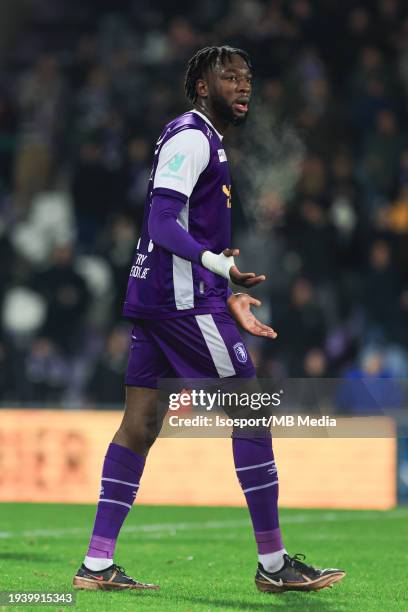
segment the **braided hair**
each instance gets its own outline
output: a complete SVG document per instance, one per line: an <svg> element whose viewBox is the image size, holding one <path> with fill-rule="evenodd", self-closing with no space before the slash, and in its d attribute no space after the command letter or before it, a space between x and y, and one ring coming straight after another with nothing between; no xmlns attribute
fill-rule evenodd
<svg viewBox="0 0 408 612"><path fill-rule="evenodd" d="M225 46L213 46L200 49L194 55L188 62L184 86L187 99L194 104L197 98L196 85L197 80L203 77L204 73L215 66L218 60L222 63L231 58L231 55L237 54L242 57L250 69L252 68L250 57L246 52L240 49L224 45Z"/></svg>

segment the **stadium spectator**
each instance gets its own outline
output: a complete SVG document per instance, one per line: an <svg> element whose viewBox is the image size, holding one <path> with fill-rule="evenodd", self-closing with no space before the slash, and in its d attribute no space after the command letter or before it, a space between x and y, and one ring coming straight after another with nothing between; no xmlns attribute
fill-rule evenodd
<svg viewBox="0 0 408 612"><path fill-rule="evenodd" d="M299 212L287 233L289 243L300 256L302 263L302 270L304 274L318 284L324 284L337 275L338 254L337 249L338 236L335 228L328 217L327 212L318 201L311 199L305 199L300 202Z"/></svg>
<svg viewBox="0 0 408 612"><path fill-rule="evenodd" d="M91 402L108 407L122 407L124 399L124 391L123 380L126 369L128 354L128 344L129 330L122 327L113 328L107 339L105 350L98 360L95 365L87 387L87 396Z"/></svg>
<svg viewBox="0 0 408 612"><path fill-rule="evenodd" d="M86 142L81 146L78 161L73 172L72 190L74 201L74 207L77 220L78 234L78 240L81 247L86 250L92 250L100 232L104 229L110 214L114 211L115 196L114 191L114 183L112 173L104 161L103 144L96 139ZM98 190L95 198L96 185Z"/></svg>
<svg viewBox="0 0 408 612"><path fill-rule="evenodd" d="M0 194L3 194L5 190L10 190L12 187L13 164L15 151L17 140L17 114L14 101L11 96L4 91L0 91Z"/></svg>
<svg viewBox="0 0 408 612"><path fill-rule="evenodd" d="M280 336L283 340L276 345L287 366L289 376L300 377L304 374L303 366L306 353L313 347L318 348L322 347L326 334L326 329L324 313L317 300L317 295L310 281L303 277L299 277L293 283L287 303L283 305L283 312L277 314L274 324L280 331Z"/></svg>
<svg viewBox="0 0 408 612"><path fill-rule="evenodd" d="M398 339L399 331L399 303L401 292L401 279L392 261L392 255L389 243L384 240L377 240L372 244L369 254L368 266L362 282L362 303L365 314L365 336L366 342L385 342ZM383 325L386 320L388 325Z"/></svg>
<svg viewBox="0 0 408 612"><path fill-rule="evenodd" d="M336 410L341 414L367 415L384 414L390 409L400 409L403 405L404 399L403 388L398 380L394 380L391 371L385 367L384 351L374 346L361 351L359 362L347 370L344 375L344 379L338 387L336 395Z"/></svg>
<svg viewBox="0 0 408 612"><path fill-rule="evenodd" d="M89 292L85 281L75 268L74 261L74 255L71 245L56 246L54 251L52 265L46 270L40 273L33 279L33 283L46 299L48 306L47 314L42 333L49 338L61 350L69 354L74 354L82 349L83 337L83 329L87 307L89 303Z"/></svg>
<svg viewBox="0 0 408 612"><path fill-rule="evenodd" d="M138 237L137 231L141 228L136 228L133 216L123 214L116 217L109 226L98 246L100 252L108 262L112 270L114 281L115 281L116 293L112 302L112 316L114 321L121 319L121 307L128 280L129 272L129 262L132 257Z"/></svg>
<svg viewBox="0 0 408 612"><path fill-rule="evenodd" d="M310 348L305 355L303 363L303 368L302 377L309 378L323 378L327 376L329 371L328 365L327 358L323 351L318 348Z"/></svg>
<svg viewBox="0 0 408 612"><path fill-rule="evenodd" d="M384 197L392 192L396 184L399 161L406 141L406 137L400 130L395 114L387 110L383 110L378 113L376 119L375 130L369 135L363 148L363 170L366 180L370 187L370 191L374 191L374 195Z"/></svg>
<svg viewBox="0 0 408 612"><path fill-rule="evenodd" d="M41 404L55 402L60 402L63 396L63 392L67 384L67 376L69 369L69 364L63 357L51 340L45 337L39 337L33 341L25 360L25 373L28 385L26 400L27 399Z"/></svg>
<svg viewBox="0 0 408 612"><path fill-rule="evenodd" d="M18 97L19 109L19 133L15 164L15 180L16 204L27 207L33 194L45 188L49 180L54 162L58 160L59 146L58 138L62 129L63 103L65 84L56 56L51 54L44 54L39 56L35 64L23 77L19 85Z"/></svg>

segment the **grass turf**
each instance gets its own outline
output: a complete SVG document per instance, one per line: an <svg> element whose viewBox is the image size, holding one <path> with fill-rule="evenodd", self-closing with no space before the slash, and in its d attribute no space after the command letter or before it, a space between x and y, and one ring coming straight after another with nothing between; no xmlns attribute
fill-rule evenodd
<svg viewBox="0 0 408 612"><path fill-rule="evenodd" d="M386 512L307 510L281 510L281 520L286 546L291 554L302 552L307 554L306 562L320 566L344 568L348 574L340 584L317 593L291 593L269 595L256 592L253 581L256 565L256 553L246 509L234 508L178 507L135 506L128 518L118 544L116 558L127 570L129 574L142 581L160 583L160 592L78 592L76 609L81 611L150 610L161 611L270 610L351 611L408 610L408 507ZM94 506L45 504L1 504L0 509L0 591L71 591L71 579L83 557L94 515ZM37 610L46 606L24 606L25 610ZM68 610L72 608L54 606L53 609Z"/></svg>

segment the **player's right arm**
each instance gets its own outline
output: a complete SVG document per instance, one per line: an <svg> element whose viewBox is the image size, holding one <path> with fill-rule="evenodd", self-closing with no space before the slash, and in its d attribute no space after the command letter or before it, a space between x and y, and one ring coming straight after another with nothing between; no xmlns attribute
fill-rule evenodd
<svg viewBox="0 0 408 612"><path fill-rule="evenodd" d="M191 236L181 222L179 216L186 204L200 175L208 165L210 154L209 142L201 131L193 129L187 129L178 133L166 142L160 151L153 184L152 201L148 223L149 235L153 242L172 253L189 261L202 264L205 268L231 281L235 284L250 288L265 280L265 276L258 276L254 273L241 273L235 264L234 257L239 254L238 249L227 249L222 253L217 254L207 250Z"/></svg>

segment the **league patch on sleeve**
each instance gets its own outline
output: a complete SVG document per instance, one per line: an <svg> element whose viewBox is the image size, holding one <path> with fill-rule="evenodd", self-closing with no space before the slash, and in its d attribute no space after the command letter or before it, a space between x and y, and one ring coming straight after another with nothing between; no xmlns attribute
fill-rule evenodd
<svg viewBox="0 0 408 612"><path fill-rule="evenodd" d="M184 181L184 175L180 172L184 162L186 158L186 155L180 154L175 154L166 165L164 169L165 171L160 173L159 176L161 178L166 178L175 180L180 181Z"/></svg>
<svg viewBox="0 0 408 612"><path fill-rule="evenodd" d="M180 169L186 157L186 156L181 154L177 154L168 162L168 166L171 172L178 172Z"/></svg>

